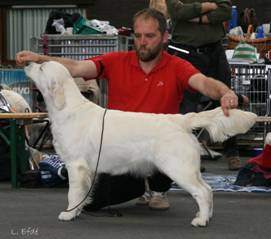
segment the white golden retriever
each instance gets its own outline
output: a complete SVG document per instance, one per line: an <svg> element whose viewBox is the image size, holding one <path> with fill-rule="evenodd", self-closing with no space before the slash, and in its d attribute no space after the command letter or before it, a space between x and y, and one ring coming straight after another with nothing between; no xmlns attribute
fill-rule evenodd
<svg viewBox="0 0 271 239"><path fill-rule="evenodd" d="M239 110L230 110L230 117L225 117L220 107L214 110L197 113L191 113L184 115L156 114L125 112L114 110L108 110L106 115L101 156L98 168L98 173L109 173L113 175L131 172L140 176L149 175L153 169L157 168L167 175L181 187L191 194L198 204L199 210L192 222L193 226L206 226L213 213L213 207L212 190L202 179L200 171L200 146L191 131L195 128L204 127L208 130L213 140L222 141L233 135L246 132L255 123L256 115L252 113ZM53 61L40 64L32 63L25 68L25 72L34 82L43 95L51 122L54 145L57 152L65 162L68 170L69 180L68 209L60 213L59 219L67 221L73 219L80 214L82 207L90 200L84 199L93 181L97 160L101 136L104 109L83 97L68 71L63 65ZM83 199L84 203L80 204Z"/></svg>

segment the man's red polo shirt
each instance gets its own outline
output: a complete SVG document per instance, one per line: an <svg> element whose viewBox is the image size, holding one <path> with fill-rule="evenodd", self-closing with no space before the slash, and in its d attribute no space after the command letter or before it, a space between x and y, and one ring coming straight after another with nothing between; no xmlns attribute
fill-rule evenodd
<svg viewBox="0 0 271 239"><path fill-rule="evenodd" d="M135 51L130 51L128 52L116 52L103 55L92 58L96 65L98 72L102 72L99 78L108 80L108 108L126 111L156 113L179 113L179 105L182 100L184 90L189 89L188 81L191 76L199 72L188 62L164 52L157 66L148 74L144 73L139 64Z"/></svg>

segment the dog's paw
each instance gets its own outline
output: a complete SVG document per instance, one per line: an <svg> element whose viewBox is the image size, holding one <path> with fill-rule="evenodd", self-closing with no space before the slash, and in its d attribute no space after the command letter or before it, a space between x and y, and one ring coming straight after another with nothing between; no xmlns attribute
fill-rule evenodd
<svg viewBox="0 0 271 239"><path fill-rule="evenodd" d="M208 224L208 220L198 217L196 217L192 220L191 224L195 227L206 227Z"/></svg>
<svg viewBox="0 0 271 239"><path fill-rule="evenodd" d="M64 221L70 221L74 219L75 219L76 215L77 216L75 212L73 211L70 212L64 211L60 213L58 217L59 220Z"/></svg>

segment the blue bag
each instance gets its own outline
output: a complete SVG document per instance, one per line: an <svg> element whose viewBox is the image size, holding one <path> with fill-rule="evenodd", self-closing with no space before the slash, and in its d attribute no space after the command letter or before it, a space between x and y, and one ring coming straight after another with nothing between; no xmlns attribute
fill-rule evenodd
<svg viewBox="0 0 271 239"><path fill-rule="evenodd" d="M50 155L44 155L43 159L39 162L39 167L41 179L41 183L45 186L49 186L50 187L60 185L67 182L68 177L67 172L67 170L64 163L60 158L58 155L54 154Z"/></svg>

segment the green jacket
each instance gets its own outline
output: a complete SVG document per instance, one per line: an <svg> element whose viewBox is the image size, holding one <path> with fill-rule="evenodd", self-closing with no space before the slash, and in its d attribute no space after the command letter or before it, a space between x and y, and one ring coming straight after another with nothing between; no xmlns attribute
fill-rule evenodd
<svg viewBox="0 0 271 239"><path fill-rule="evenodd" d="M189 20L197 17L201 16L201 3L207 1L201 0L196 1L192 0L166 0L169 15L170 15L172 25L172 29L171 33L172 37L172 41L178 43L194 47L198 47L204 45L216 42L222 39L225 35L224 27L223 26L223 22L229 20L231 16L231 0L209 0L209 2L214 2L218 5L217 9L206 14L210 23L208 24L204 24L189 22Z"/></svg>

